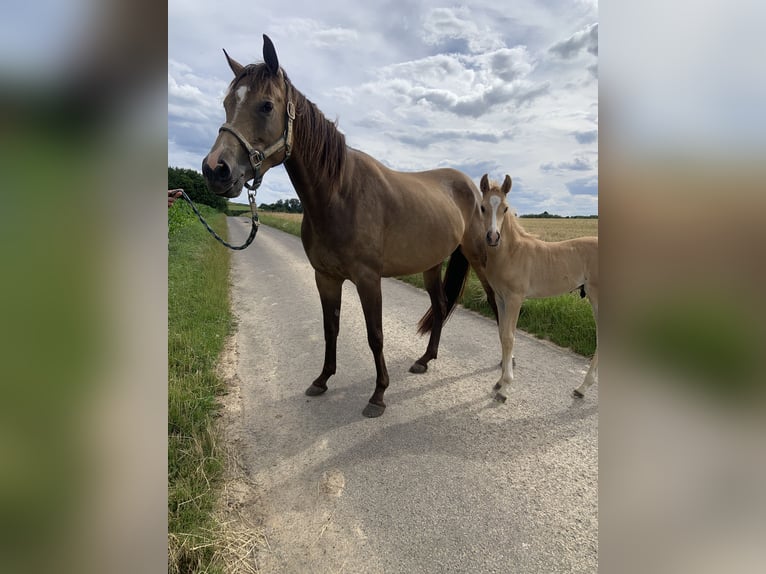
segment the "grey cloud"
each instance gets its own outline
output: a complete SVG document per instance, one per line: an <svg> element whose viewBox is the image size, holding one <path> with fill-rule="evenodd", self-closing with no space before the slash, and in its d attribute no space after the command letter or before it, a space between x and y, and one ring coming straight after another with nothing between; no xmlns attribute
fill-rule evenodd
<svg viewBox="0 0 766 574"><path fill-rule="evenodd" d="M587 171L593 169L593 165L586 158L578 157L571 161L555 163L551 162L545 163L540 165L540 170L547 173L566 171Z"/></svg>
<svg viewBox="0 0 766 574"><path fill-rule="evenodd" d="M598 130L590 130L588 131L578 131L572 132L572 134L578 143L583 144L595 143L598 139Z"/></svg>
<svg viewBox="0 0 766 574"><path fill-rule="evenodd" d="M426 148L435 143L442 143L452 141L474 141L490 143L498 143L512 138L512 130L505 130L498 132L482 132L471 130L446 129L444 130L415 130L406 133L398 132L386 132L387 136L400 142L420 148Z"/></svg>
<svg viewBox="0 0 766 574"><path fill-rule="evenodd" d="M598 179L594 177L590 178L583 178L574 180L566 183L566 187L572 195L583 195L598 196Z"/></svg>
<svg viewBox="0 0 766 574"><path fill-rule="evenodd" d="M492 70L497 76L505 81L510 82L516 80L529 74L532 68L528 56L526 49L523 47L516 47L511 49L501 49L491 54L490 61L490 65Z"/></svg>
<svg viewBox="0 0 766 574"><path fill-rule="evenodd" d="M557 43L550 48L550 52L563 59L571 59L575 57L584 49L592 55L598 56L598 23L594 23L584 29L577 32L565 40Z"/></svg>

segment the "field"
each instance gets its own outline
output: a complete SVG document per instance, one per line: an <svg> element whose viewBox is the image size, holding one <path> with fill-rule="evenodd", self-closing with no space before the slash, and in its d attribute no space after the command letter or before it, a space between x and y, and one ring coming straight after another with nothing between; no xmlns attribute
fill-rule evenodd
<svg viewBox="0 0 766 574"><path fill-rule="evenodd" d="M591 356L595 350L595 324L589 302L580 298L578 293L570 294L544 299L526 301L522 307L518 323L518 328L584 355ZM557 241L587 235L598 235L598 219L521 218L521 225L528 231L547 241ZM493 316L484 292L476 276L471 272L461 302L465 307L489 316ZM293 214L269 212L258 212L262 223L296 235L300 234L301 214ZM423 287L421 274L398 278L419 287ZM248 208L242 214L249 214Z"/></svg>

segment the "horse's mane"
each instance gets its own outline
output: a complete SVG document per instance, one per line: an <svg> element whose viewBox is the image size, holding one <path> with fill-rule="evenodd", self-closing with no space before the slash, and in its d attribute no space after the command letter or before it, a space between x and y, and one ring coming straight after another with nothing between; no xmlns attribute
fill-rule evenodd
<svg viewBox="0 0 766 574"><path fill-rule="evenodd" d="M281 70L288 93L288 97L294 100L296 111L296 118L293 128L293 150L299 149L307 170L314 175L317 180L329 181L331 190L337 189L344 169L347 152L345 137L337 128L336 122L329 121L313 102L308 99L292 84L284 70ZM275 93L281 89L281 79L274 76L265 64L252 64L245 67L241 73L233 80L230 89L247 75L250 85L267 86L267 93Z"/></svg>

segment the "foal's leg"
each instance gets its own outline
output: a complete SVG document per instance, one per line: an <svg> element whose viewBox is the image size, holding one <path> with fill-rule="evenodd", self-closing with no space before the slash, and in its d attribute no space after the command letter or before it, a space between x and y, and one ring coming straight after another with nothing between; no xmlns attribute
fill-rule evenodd
<svg viewBox="0 0 766 574"><path fill-rule="evenodd" d="M441 279L441 263L423 273L425 287L430 297L433 314L433 324L427 348L425 354L414 363L410 368L410 372L415 373L422 373L426 371L428 367L428 362L432 359L436 359L440 340L440 336L446 313L446 307L447 303Z"/></svg>
<svg viewBox="0 0 766 574"><path fill-rule="evenodd" d="M339 322L343 280L315 271L315 278L322 305L325 345L325 355L323 369L318 378L306 389L305 394L309 396L318 396L327 390L327 381L336 371L336 346L339 329Z"/></svg>
<svg viewBox="0 0 766 574"><path fill-rule="evenodd" d="M523 296L514 293L509 296L504 298L500 298L498 307L499 311L499 319L498 326L500 337L502 350L501 375L494 388L497 392L494 399L504 403L507 399L508 388L513 380L513 349L515 338L515 331L521 305L523 301Z"/></svg>
<svg viewBox="0 0 766 574"><path fill-rule="evenodd" d="M383 397L389 383L389 378L383 354L382 309L381 280L379 275L364 278L357 282L357 289L363 309L367 330L368 342L373 354L377 374L375 391L370 399L368 404L363 411L363 415L370 418L382 415L386 407Z"/></svg>
<svg viewBox="0 0 766 574"><path fill-rule="evenodd" d="M586 391L597 379L598 373L598 350L596 349L588 371L582 384L576 389L572 393L575 398L583 398Z"/></svg>
<svg viewBox="0 0 766 574"><path fill-rule="evenodd" d="M596 286L591 286L587 294L592 306L592 309L596 325L596 350L585 377L582 384L576 389L572 393L575 398L583 398L587 388L597 381L598 375L598 290Z"/></svg>

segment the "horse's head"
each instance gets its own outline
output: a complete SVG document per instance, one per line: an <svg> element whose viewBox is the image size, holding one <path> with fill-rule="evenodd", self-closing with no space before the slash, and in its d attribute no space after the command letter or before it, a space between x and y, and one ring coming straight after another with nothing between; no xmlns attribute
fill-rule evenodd
<svg viewBox="0 0 766 574"><path fill-rule="evenodd" d="M295 117L294 103L288 98L288 79L280 67L275 49L270 39L264 34L263 54L265 63L243 66L224 52L234 76L223 102L227 120L221 127L211 150L202 163L202 172L208 187L214 193L227 197L235 197L240 194L243 184L254 190L268 169L285 161L289 156L292 144L292 124ZM252 186L246 183L251 179L255 180Z"/></svg>
<svg viewBox="0 0 766 574"><path fill-rule="evenodd" d="M512 183L511 177L506 174L502 187L494 182L490 182L486 173L480 181L480 187L482 194L482 200L480 208L484 224L484 228L487 229L485 238L488 246L493 247L498 246L501 238L501 232L505 218L505 214L509 208L506 198L507 193L510 191Z"/></svg>

